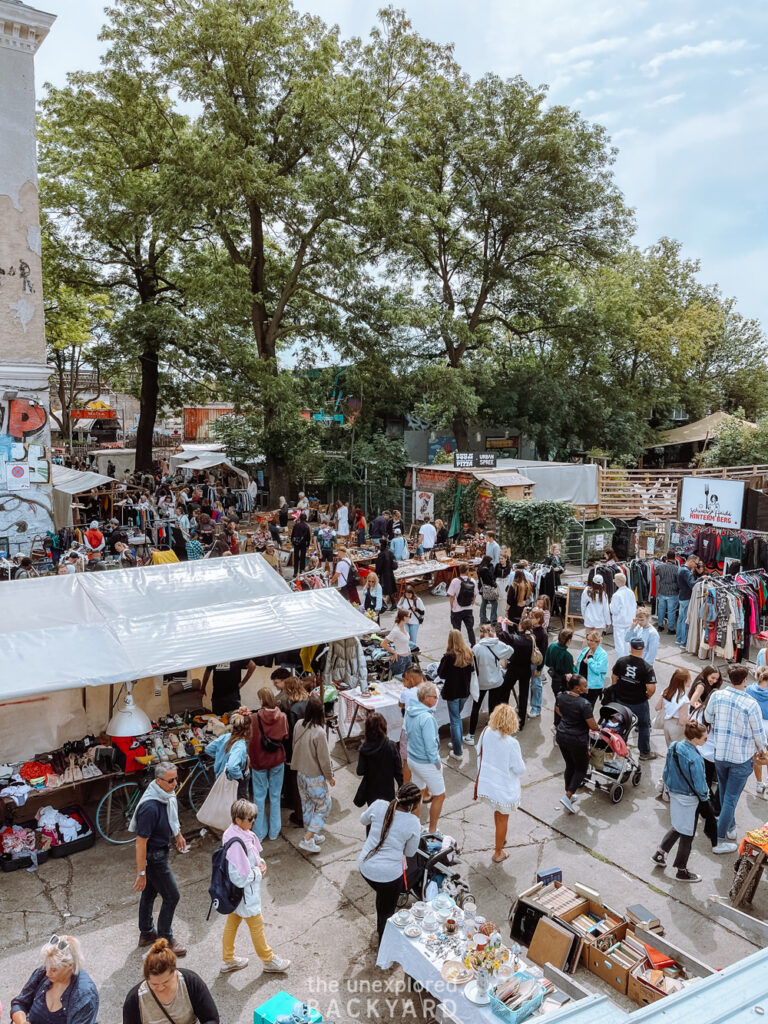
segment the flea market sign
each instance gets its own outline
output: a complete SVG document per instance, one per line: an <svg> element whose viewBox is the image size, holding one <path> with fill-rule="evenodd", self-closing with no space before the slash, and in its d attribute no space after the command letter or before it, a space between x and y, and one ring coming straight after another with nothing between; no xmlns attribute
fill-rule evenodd
<svg viewBox="0 0 768 1024"><path fill-rule="evenodd" d="M745 482L718 478L692 477L683 479L681 492L680 519L684 522L711 526L724 529L741 529Z"/></svg>

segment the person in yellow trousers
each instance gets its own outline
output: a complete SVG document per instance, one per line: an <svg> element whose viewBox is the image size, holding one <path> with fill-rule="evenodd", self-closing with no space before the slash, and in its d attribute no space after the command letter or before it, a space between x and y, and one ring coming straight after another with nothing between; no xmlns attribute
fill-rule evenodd
<svg viewBox="0 0 768 1024"><path fill-rule="evenodd" d="M248 800L238 799L231 806L232 825L223 833L222 846L234 838L240 839L245 847L233 842L226 854L229 876L232 883L243 890L243 897L235 912L227 916L223 937L223 962L220 973L228 973L248 967L248 958L235 956L235 943L237 932L243 920L247 923L255 950L261 960L264 972L285 972L290 965L290 960L276 956L266 940L261 905L261 880L267 867L261 856L261 844L252 828L258 812L257 806Z"/></svg>

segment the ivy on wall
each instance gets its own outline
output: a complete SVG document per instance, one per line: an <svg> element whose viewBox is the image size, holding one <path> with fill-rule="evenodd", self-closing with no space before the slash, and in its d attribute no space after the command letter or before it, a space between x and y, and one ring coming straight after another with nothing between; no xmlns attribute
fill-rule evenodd
<svg viewBox="0 0 768 1024"><path fill-rule="evenodd" d="M496 518L500 542L509 546L513 558L524 557L531 560L539 560L545 556L551 543L563 539L574 516L574 508L571 504L554 501L528 499L519 501L514 501L498 496L493 502L493 508Z"/></svg>
<svg viewBox="0 0 768 1024"><path fill-rule="evenodd" d="M435 517L443 520L447 528L450 528L455 506L458 483L454 476L443 489L435 492ZM460 485L462 489L459 501L459 515L461 523L468 522L474 525L476 518L476 505L479 487L475 481L469 484Z"/></svg>

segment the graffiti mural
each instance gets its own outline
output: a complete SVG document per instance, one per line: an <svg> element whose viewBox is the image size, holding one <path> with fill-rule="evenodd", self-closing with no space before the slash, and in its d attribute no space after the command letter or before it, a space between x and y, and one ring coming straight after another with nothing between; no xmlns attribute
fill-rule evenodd
<svg viewBox="0 0 768 1024"><path fill-rule="evenodd" d="M29 553L32 548L40 548L47 532L53 529L48 411L45 406L32 395L23 393L24 389L8 392L0 403L0 552L10 554Z"/></svg>

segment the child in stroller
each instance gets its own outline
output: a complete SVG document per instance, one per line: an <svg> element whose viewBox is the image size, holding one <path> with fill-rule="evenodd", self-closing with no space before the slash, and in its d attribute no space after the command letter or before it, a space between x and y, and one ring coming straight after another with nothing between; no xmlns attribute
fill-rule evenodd
<svg viewBox="0 0 768 1024"><path fill-rule="evenodd" d="M439 832L422 833L416 853L407 859L406 874L406 888L401 894L398 900L398 908L407 907L411 901L428 901L440 893L448 893L460 907L466 899L471 898L469 886L458 871L453 868L460 862L458 855L459 851L454 839Z"/></svg>
<svg viewBox="0 0 768 1024"><path fill-rule="evenodd" d="M601 706L598 720L599 732L590 736L589 770L585 784L592 784L595 789L606 789L613 803L621 802L625 785L629 780L636 787L641 780L642 772L639 763L629 748L631 734L637 727L637 717L624 705L617 703L608 703Z"/></svg>

